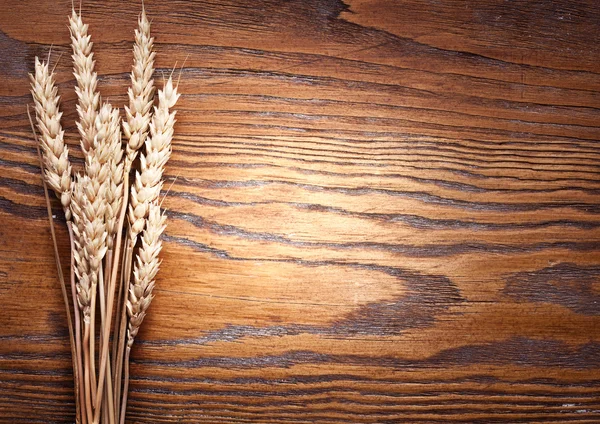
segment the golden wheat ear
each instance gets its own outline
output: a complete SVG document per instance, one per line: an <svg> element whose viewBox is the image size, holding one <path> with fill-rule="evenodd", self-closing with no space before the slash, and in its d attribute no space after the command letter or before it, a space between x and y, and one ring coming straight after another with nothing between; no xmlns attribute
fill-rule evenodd
<svg viewBox="0 0 600 424"><path fill-rule="evenodd" d="M106 226L108 248L113 250L114 239L118 230L118 216L123 199L123 178L124 168L123 159L124 153L121 142L121 122L118 109L112 107L109 103L104 103L101 108L96 118L96 140L94 146L90 151L91 156L95 158L100 166L104 167L98 176L100 182L103 186L104 208L104 219Z"/></svg>
<svg viewBox="0 0 600 424"><path fill-rule="evenodd" d="M129 297L127 303L127 310L129 318L127 346L132 346L134 340L144 319L147 310L153 298L152 292L154 287L155 277L159 269L160 263L158 256L162 248L162 243L160 238L166 226L166 215L161 213L159 202L156 200L149 205L149 211L146 228L144 230L141 239L142 244L138 252L133 272L134 279L129 288Z"/></svg>
<svg viewBox="0 0 600 424"><path fill-rule="evenodd" d="M78 98L77 111L79 119L77 125L81 138L81 147L86 155L93 144L96 131L95 126L96 117L98 113L101 101L100 96L97 90L97 74L95 71L95 63L93 57L91 37L88 33L88 25L83 23L80 12L79 14L73 9L69 21L69 28L71 36L71 44L73 52L72 56L74 69L73 73L77 83L75 90Z"/></svg>
<svg viewBox="0 0 600 424"><path fill-rule="evenodd" d="M138 20L138 27L135 31L135 43L133 47L134 58L131 75L131 86L128 90L129 106L125 106L126 119L123 123L123 129L127 142L126 148L128 161L133 163L138 151L145 141L151 119L154 90L154 83L153 78L155 53L153 49L154 40L150 34L150 23L147 18L145 11L143 9Z"/></svg>
<svg viewBox="0 0 600 424"><path fill-rule="evenodd" d="M164 167L171 155L176 111L170 111L176 103L180 96L170 77L162 89L158 91L159 103L155 108L150 127L150 134L145 143L145 152L140 155L140 172L136 173L135 181L131 189L131 197L129 209L130 235L130 242L134 245L137 237L145 226L145 220L148 215L150 203L158 199L163 182Z"/></svg>
<svg viewBox="0 0 600 424"><path fill-rule="evenodd" d="M59 100L58 91L54 81L54 73L49 68L48 63L42 62L36 56L34 74L30 74L31 90L35 105L36 124L40 134L40 143L42 151L45 179L60 200L67 220L71 219L70 205L71 201L72 179L72 170L69 158L67 146L64 141L64 132L61 125L62 114L59 109Z"/></svg>

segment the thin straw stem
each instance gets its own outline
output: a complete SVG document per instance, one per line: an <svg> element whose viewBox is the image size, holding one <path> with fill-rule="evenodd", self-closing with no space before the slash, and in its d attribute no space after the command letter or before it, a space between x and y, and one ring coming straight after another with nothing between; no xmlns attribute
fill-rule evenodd
<svg viewBox="0 0 600 424"><path fill-rule="evenodd" d="M90 354L89 350L90 328L90 324L88 320L84 320L84 336L83 340L84 360L85 375L84 377L86 404L86 411L87 415L88 423L93 423L93 411L91 395L90 378Z"/></svg>
<svg viewBox="0 0 600 424"><path fill-rule="evenodd" d="M113 424L117 421L114 417L115 413L115 409L114 405L112 383L112 371L110 361L110 352L106 366L107 368L106 374L105 395L104 397L107 403L107 408L105 411L105 415L107 415L109 423Z"/></svg>
<svg viewBox="0 0 600 424"><path fill-rule="evenodd" d="M101 346L104 341L102 339L103 330L105 323L105 306L106 288L104 282L104 278L106 275L110 275L109 270L109 265L112 254L112 249L109 248L106 254L105 259L105 270L99 280L100 306L101 319L100 328L100 338L99 342ZM106 397L104 397L101 404L101 408L94 410L94 421L97 421L96 415L100 415L101 411L105 413L101 414L102 424L108 424L108 417L106 413L108 406L106 401Z"/></svg>
<svg viewBox="0 0 600 424"><path fill-rule="evenodd" d="M121 343L121 333L126 329L126 311L122 308L121 312L117 311L115 315L115 326L113 334L113 365L114 373L113 392L115 408L115 421L119 420L119 415L121 384L121 377L124 351L121 347L125 345ZM129 246L122 256L121 272L119 280L117 308L122 305L125 287L123 282L127 269L126 262L129 255ZM129 229L128 227L124 243L128 243L129 235Z"/></svg>
<svg viewBox="0 0 600 424"><path fill-rule="evenodd" d="M104 399L106 402L107 409L105 409L106 413L104 414L107 418L109 424L112 424L116 421L114 417L115 414L114 407L112 373L111 361L109 352L107 359L106 368L107 366L105 385L105 394ZM107 276L111 275L112 265L113 260L112 255L112 251L110 251L110 254L107 258L107 271L105 275ZM102 342L107 344L109 343L109 339L107 339Z"/></svg>
<svg viewBox="0 0 600 424"><path fill-rule="evenodd" d="M121 379L123 368L124 359L125 341L127 329L127 317L126 306L128 298L127 293L129 288L131 272L131 268L134 246L130 244L130 241L126 241L128 244L127 250L124 255L124 266L122 274L122 291L123 297L120 302L121 308L121 312L119 334L117 342L118 345L116 377L119 384L115 393L117 401L120 399L121 389ZM116 404L119 409L120 403L118 402Z"/></svg>
<svg viewBox="0 0 600 424"><path fill-rule="evenodd" d="M125 422L126 410L128 397L129 377L129 363L131 347L127 346L125 355L124 364L124 385L122 399L121 403L121 407L120 424L124 424Z"/></svg>
<svg viewBox="0 0 600 424"><path fill-rule="evenodd" d="M89 341L90 363L90 373L91 395L92 403L97 409L98 407L96 400L98 397L97 393L96 380L95 353L95 324L97 288L97 284L93 282L92 287L91 305L90 322L90 336ZM102 267L100 267L100 277L102 273Z"/></svg>
<svg viewBox="0 0 600 424"><path fill-rule="evenodd" d="M103 412L102 416L103 422L107 422L110 424L114 421L114 406L113 399L110 362L110 358L108 358L107 371L105 376L106 382L106 396L103 397L101 407L96 409L94 413L94 423L99 422L100 413ZM112 264L113 251L109 249L106 255L105 271L99 278L100 287L99 291L100 295L100 307L101 317L100 340L100 347L105 343L109 343L109 340L104 338L104 328L106 324L106 307L105 300L106 288L104 282L105 277L109 276Z"/></svg>
<svg viewBox="0 0 600 424"><path fill-rule="evenodd" d="M102 411L106 412L108 408L107 401L107 397L105 396L102 401ZM104 413L101 417L102 417L102 424L110 424L108 421L108 414Z"/></svg>

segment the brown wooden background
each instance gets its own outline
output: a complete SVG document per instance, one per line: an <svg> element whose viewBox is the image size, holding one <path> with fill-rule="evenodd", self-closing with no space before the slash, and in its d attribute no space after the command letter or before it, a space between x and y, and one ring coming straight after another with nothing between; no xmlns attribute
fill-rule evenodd
<svg viewBox="0 0 600 424"><path fill-rule="evenodd" d="M139 423L225 423L600 422L600 11L595 0L581 1L254 0L146 1L158 50L158 79L187 58L181 76L179 118L168 180L178 177L166 200L169 222L156 299L133 352L129 421ZM0 417L2 423L73 422L74 412L65 316L56 277L40 179L25 110L30 100L27 77L35 55L46 56L52 44L68 140L76 153L74 98L67 25L70 1L1 1L0 10ZM84 1L83 13L94 39L102 95L118 106L124 104L139 2ZM65 229L59 222L63 258L67 256Z"/></svg>

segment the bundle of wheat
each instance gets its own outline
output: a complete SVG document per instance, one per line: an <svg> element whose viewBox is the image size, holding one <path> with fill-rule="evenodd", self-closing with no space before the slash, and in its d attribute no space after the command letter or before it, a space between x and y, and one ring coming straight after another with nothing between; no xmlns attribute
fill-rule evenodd
<svg viewBox="0 0 600 424"><path fill-rule="evenodd" d="M171 78L166 81L162 90L158 90L158 104L154 108L154 40L150 34L150 25L144 9L139 17L133 50L134 58L131 76L131 86L128 90L129 105L124 106L125 120L121 122L119 110L102 101L97 85L91 38L80 14L73 10L69 20L74 75L76 80L78 128L84 159L83 171L74 174L65 142L54 72L46 62L35 59L35 72L30 75L36 125L32 124L34 135L39 144L40 160L60 282L67 312L73 362L77 422L87 424L124 422L126 410L130 351L153 297L152 292L160 263L158 256L162 246L160 238L166 226L166 217L160 210L159 196L163 183L164 167L171 154L175 120L174 106L180 96ZM71 256L71 301L61 269L47 185L55 192L62 205L70 236ZM135 170L134 183L129 188L129 176ZM100 326L95 325L98 306L100 310ZM140 151L139 169L132 168ZM123 242L124 229L128 234Z"/></svg>

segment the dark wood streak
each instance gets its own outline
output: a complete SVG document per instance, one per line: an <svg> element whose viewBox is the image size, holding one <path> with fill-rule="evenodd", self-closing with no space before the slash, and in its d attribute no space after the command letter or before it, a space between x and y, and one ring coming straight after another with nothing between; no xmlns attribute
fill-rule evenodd
<svg viewBox="0 0 600 424"><path fill-rule="evenodd" d="M187 215L180 215L170 212L169 216L182 219L191 223L198 228L208 228L212 233L220 235L239 237L255 241L273 242L286 245L309 248L320 247L343 250L352 249L362 249L387 251L395 253L401 253L406 256L425 257L447 256L467 252L510 253L519 253L532 252L548 249L565 249L579 251L597 251L600 247L600 242L577 242L571 243L559 242L553 243L545 242L527 245L494 244L472 243L441 245L430 245L418 246L402 244L376 243L369 242L349 243L335 243L294 241L282 236L270 233L261 233L249 232L233 226L224 226L206 221L200 218ZM165 238L201 251L206 251L231 259L226 251L211 248L203 244L184 238L170 238Z"/></svg>
<svg viewBox="0 0 600 424"><path fill-rule="evenodd" d="M129 423L600 423L600 146L599 12L594 1L499 2L353 0L145 1L157 41L157 83L182 61L176 135L163 193L169 217L155 299L133 350ZM0 277L0 423L73 423L72 379L62 302L57 284L35 150L27 120L28 78L35 55L46 57L52 45L67 141L76 171L81 168L67 22L71 2L27 1L6 4L0 18ZM102 97L119 106L125 103L131 62L131 43L140 4L129 1L106 0L82 5L92 35ZM61 255L67 259L67 237L58 199L53 199Z"/></svg>
<svg viewBox="0 0 600 424"><path fill-rule="evenodd" d="M280 204L285 205L301 210L329 212L336 214L386 222L399 222L423 229L442 229L446 228L480 230L496 230L501 229L518 231L523 229L542 228L552 226L569 226L586 229L594 229L600 225L599 221L580 221L560 220L541 222L535 222L519 224L507 223L482 223L467 221L436 219L430 219L416 215L372 213L362 213L350 211L344 209L315 204L295 203L274 201L256 202L228 202L201 197L187 192L179 192L171 190L166 195L178 197L192 201L197 204L224 207L241 207Z"/></svg>
<svg viewBox="0 0 600 424"><path fill-rule="evenodd" d="M277 184L288 185L316 192L334 192L346 194L353 196L358 196L366 194L381 194L389 196L395 196L410 199L422 200L424 203L446 205L463 209L490 210L508 212L535 211L562 208L566 207L591 213L599 213L598 204L588 203L558 203L552 201L534 204L513 202L509 203L465 201L458 199L446 198L425 192L405 191L400 191L362 186L350 188L344 187L316 186L315 185L291 183L284 180L268 180L259 182L251 181L227 181L220 184L229 187L237 186L241 187L256 186L263 186L271 184ZM184 180L179 184L197 186L196 181L192 184L186 184ZM215 186L219 186L220 182L213 182ZM208 181L203 181L200 183L205 185Z"/></svg>
<svg viewBox="0 0 600 424"><path fill-rule="evenodd" d="M530 272L520 272L509 276L504 290L505 294L515 299L520 299L532 302L541 302L556 303L583 314L600 315L600 293L594 289L594 284L598 284L598 279L600 275L600 267L596 266L588 267L583 267L567 263L557 265Z"/></svg>

